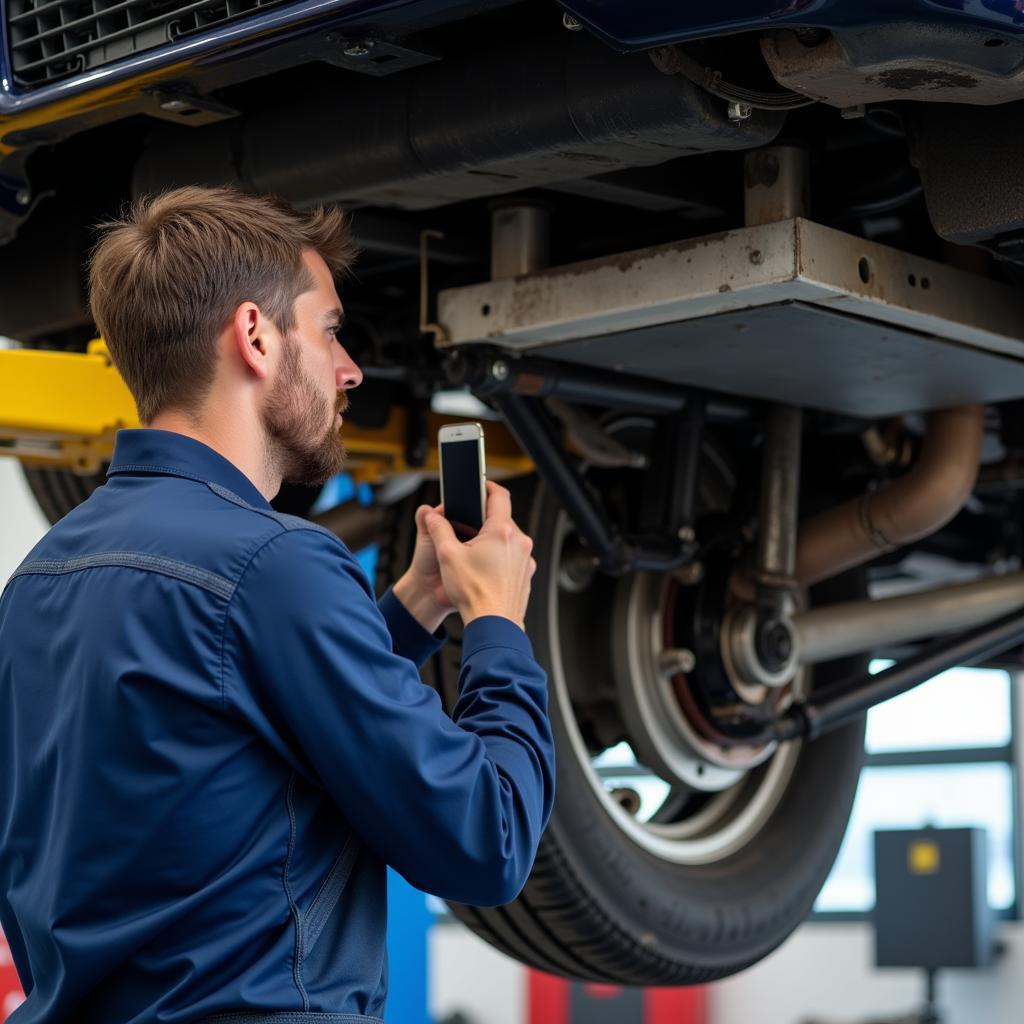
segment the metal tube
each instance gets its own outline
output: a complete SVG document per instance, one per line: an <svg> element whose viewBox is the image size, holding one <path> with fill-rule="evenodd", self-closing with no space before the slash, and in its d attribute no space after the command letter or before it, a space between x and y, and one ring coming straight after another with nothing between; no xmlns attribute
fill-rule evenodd
<svg viewBox="0 0 1024 1024"><path fill-rule="evenodd" d="M774 405L769 407L763 459L760 527L757 540L756 568L759 582L769 585L785 586L792 583L796 561L797 525L800 469L802 414L798 407Z"/></svg>
<svg viewBox="0 0 1024 1024"><path fill-rule="evenodd" d="M869 676L838 693L792 706L783 717L767 730L764 740L785 740L803 737L812 739L854 721L872 707L901 694L951 668L972 665L996 656L1024 642L1024 614L1014 612L1009 615L951 640L945 640L932 645L919 655L873 676ZM751 743L749 736L744 742Z"/></svg>
<svg viewBox="0 0 1024 1024"><path fill-rule="evenodd" d="M862 563L879 554L932 534L950 521L965 503L975 484L982 445L984 406L976 405L943 410L929 415L926 439L917 462L902 478L879 490L840 505L800 525L795 577L806 587Z"/></svg>
<svg viewBox="0 0 1024 1024"><path fill-rule="evenodd" d="M973 628L1007 613L1024 608L1024 572L1007 575L878 600L865 600L841 603L798 613L793 617L799 663L806 665L831 660L865 651L882 644L894 644Z"/></svg>
<svg viewBox="0 0 1024 1024"><path fill-rule="evenodd" d="M558 398L566 401L603 406L634 408L653 413L674 413L684 408L691 392L682 386L664 385L657 382L622 374L528 358L489 357L477 363L455 352L456 361L449 376L455 384L468 384L478 395L487 396L509 393L535 398ZM739 401L721 400L713 404L713 412L722 418L739 419L745 415L746 407Z"/></svg>
<svg viewBox="0 0 1024 1024"><path fill-rule="evenodd" d="M698 391L693 391L682 414L673 424L671 444L676 453L676 468L670 479L667 526L667 533L676 533L680 538L693 540L693 529L696 512L697 489L702 447L705 409L703 397Z"/></svg>
<svg viewBox="0 0 1024 1024"><path fill-rule="evenodd" d="M564 400L603 406L633 407L654 413L676 412L686 405L686 393L682 387L674 388L622 375L604 374L584 369L567 370L556 365L539 363L531 360L503 361L508 370L505 389L516 394L533 397L556 397Z"/></svg>
<svg viewBox="0 0 1024 1024"><path fill-rule="evenodd" d="M808 152L801 147L780 145L751 150L746 153L744 161L745 209L745 222L747 226L755 226L807 215L809 207L808 170Z"/></svg>
<svg viewBox="0 0 1024 1024"><path fill-rule="evenodd" d="M495 280L514 277L539 271L549 264L549 234L550 212L546 205L517 203L495 205L492 210L491 278Z"/></svg>
<svg viewBox="0 0 1024 1024"><path fill-rule="evenodd" d="M757 581L763 587L786 587L792 585L795 568L799 496L802 414L797 406L772 405L768 410L763 460L760 520L756 556ZM806 215L808 206L808 156L806 150L793 146L773 146L747 152L744 158L745 223L754 226Z"/></svg>

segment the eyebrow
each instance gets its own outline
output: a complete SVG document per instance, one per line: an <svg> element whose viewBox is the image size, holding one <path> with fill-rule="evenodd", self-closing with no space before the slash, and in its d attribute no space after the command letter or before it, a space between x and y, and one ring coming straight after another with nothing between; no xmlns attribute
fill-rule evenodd
<svg viewBox="0 0 1024 1024"><path fill-rule="evenodd" d="M336 307L328 311L324 316L324 323L330 325L335 324L340 325L344 324L345 318L344 312L340 307Z"/></svg>

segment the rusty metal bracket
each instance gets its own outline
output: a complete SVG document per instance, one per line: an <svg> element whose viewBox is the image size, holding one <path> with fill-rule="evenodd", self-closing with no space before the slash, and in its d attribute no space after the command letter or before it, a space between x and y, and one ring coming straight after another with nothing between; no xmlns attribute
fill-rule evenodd
<svg viewBox="0 0 1024 1024"><path fill-rule="evenodd" d="M447 343L448 335L444 327L440 324L429 321L429 287L428 272L429 258L428 247L430 238L444 239L444 233L434 229L424 229L420 235L420 304L419 327L421 333L433 334L435 345L439 346Z"/></svg>

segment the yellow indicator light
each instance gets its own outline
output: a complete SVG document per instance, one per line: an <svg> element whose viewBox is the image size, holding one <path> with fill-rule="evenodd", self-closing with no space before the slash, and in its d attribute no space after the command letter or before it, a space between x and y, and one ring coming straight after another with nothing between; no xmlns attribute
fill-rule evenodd
<svg viewBox="0 0 1024 1024"><path fill-rule="evenodd" d="M919 875L934 874L940 869L940 849L937 843L930 841L917 841L910 844L908 848L908 866L910 873Z"/></svg>

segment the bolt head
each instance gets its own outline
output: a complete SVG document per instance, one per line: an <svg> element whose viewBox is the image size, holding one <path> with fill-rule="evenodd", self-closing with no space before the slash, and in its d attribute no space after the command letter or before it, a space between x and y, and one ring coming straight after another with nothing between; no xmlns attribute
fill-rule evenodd
<svg viewBox="0 0 1024 1024"><path fill-rule="evenodd" d="M679 540L689 543L695 540L695 532L692 526L686 525L680 527L677 534Z"/></svg>
<svg viewBox="0 0 1024 1024"><path fill-rule="evenodd" d="M361 40L352 44L344 49L343 53L347 56L358 58L366 56L369 54L375 45L373 40Z"/></svg>
<svg viewBox="0 0 1024 1024"><path fill-rule="evenodd" d="M31 192L27 189L21 189L16 192L15 197L17 203L22 206L28 206L31 200Z"/></svg>
<svg viewBox="0 0 1024 1024"><path fill-rule="evenodd" d="M691 649L683 648L664 649L659 658L659 667L663 676L670 678L680 673L687 674L693 672L696 666L696 657Z"/></svg>
<svg viewBox="0 0 1024 1024"><path fill-rule="evenodd" d="M763 261L763 253L759 250L752 250L749 256L750 262L755 265L760 265Z"/></svg>
<svg viewBox="0 0 1024 1024"><path fill-rule="evenodd" d="M499 359L494 361L490 370L492 378L499 381L503 381L507 379L510 373L510 368L507 362Z"/></svg>
<svg viewBox="0 0 1024 1024"><path fill-rule="evenodd" d="M727 110L727 115L730 121L736 123L744 121L750 118L753 113L753 109L750 104L738 102L729 102Z"/></svg>
<svg viewBox="0 0 1024 1024"><path fill-rule="evenodd" d="M581 30L583 26L579 20L567 12L565 12L562 17L563 25L567 30L575 32Z"/></svg>
<svg viewBox="0 0 1024 1024"><path fill-rule="evenodd" d="M768 643L773 655L782 662L786 662L792 653L793 646L792 637L789 630L782 625L778 625L772 629L768 638Z"/></svg>
<svg viewBox="0 0 1024 1024"><path fill-rule="evenodd" d="M755 643L755 647L759 659L766 668L773 672L779 671L787 665L793 655L794 647L794 640L791 628L787 622L780 620L768 620L758 625Z"/></svg>

